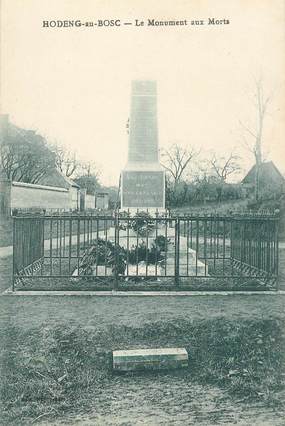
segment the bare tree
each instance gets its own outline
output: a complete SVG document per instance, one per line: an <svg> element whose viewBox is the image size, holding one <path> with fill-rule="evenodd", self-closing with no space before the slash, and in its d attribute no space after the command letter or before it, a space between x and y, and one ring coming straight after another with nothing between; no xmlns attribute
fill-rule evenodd
<svg viewBox="0 0 285 426"><path fill-rule="evenodd" d="M100 174L101 176L101 171L99 167L95 162L90 161L88 162L81 162L79 163L77 175L79 176L83 175L88 176L96 176L97 179L99 179Z"/></svg>
<svg viewBox="0 0 285 426"><path fill-rule="evenodd" d="M240 163L239 164L240 158L240 157L233 152L235 151L233 151L227 156L218 156L214 153L211 159L210 160L210 164L212 171L213 171L220 182L224 183L230 175L234 174L241 170Z"/></svg>
<svg viewBox="0 0 285 426"><path fill-rule="evenodd" d="M186 148L182 147L177 144L173 144L168 150L162 150L162 164L173 180L175 185L179 183L182 179L182 177L190 163L193 158L198 155L197 151L193 148Z"/></svg>
<svg viewBox="0 0 285 426"><path fill-rule="evenodd" d="M247 135L247 137L243 135L243 140L245 145L254 156L255 162L255 199L258 200L259 198L260 186L260 172L263 159L262 156L263 149L262 145L263 141L263 136L264 122L267 111L268 105L271 99L271 96L265 96L263 87L263 83L262 78L257 79L259 80L255 80L255 86L254 93L255 105L257 116L256 125L254 129L251 128L240 121L240 124Z"/></svg>
<svg viewBox="0 0 285 426"><path fill-rule="evenodd" d="M49 148L45 139L34 131L22 129L10 124L8 131L8 138L1 144L0 153L0 159L2 168L7 178L13 181L20 181L28 183L37 183L55 167L55 162L54 155Z"/></svg>
<svg viewBox="0 0 285 426"><path fill-rule="evenodd" d="M86 162L78 160L75 153L70 151L59 145L53 145L53 151L55 154L56 167L66 176L73 179L76 182L83 188L87 189L88 193L94 193L95 189L99 186L99 180L100 172L99 168L95 163L90 161Z"/></svg>
<svg viewBox="0 0 285 426"><path fill-rule="evenodd" d="M55 145L52 147L54 154L55 152L55 160L57 169L61 171L66 177L73 177L75 173L79 167L79 162L77 161L75 153L70 151L59 145Z"/></svg>
<svg viewBox="0 0 285 426"><path fill-rule="evenodd" d="M94 194L96 190L100 187L99 176L100 178L100 170L98 166L94 163L92 162L87 162L85 163L81 162L78 167L74 181L78 184L79 184L81 188L85 188L89 194Z"/></svg>

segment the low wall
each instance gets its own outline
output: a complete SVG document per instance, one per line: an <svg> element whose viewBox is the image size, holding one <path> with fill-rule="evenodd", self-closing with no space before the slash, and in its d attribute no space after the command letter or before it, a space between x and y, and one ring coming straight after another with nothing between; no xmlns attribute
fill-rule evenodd
<svg viewBox="0 0 285 426"><path fill-rule="evenodd" d="M87 194L85 196L85 209L94 209L95 207L95 195Z"/></svg>
<svg viewBox="0 0 285 426"><path fill-rule="evenodd" d="M96 195L96 203L95 201L96 208L101 209L108 209L109 207L109 197L108 193L99 193L99 191Z"/></svg>
<svg viewBox="0 0 285 426"><path fill-rule="evenodd" d="M74 187L70 187L69 192L70 192L71 206L70 208L73 210L75 210L79 209L80 205L80 192L78 188Z"/></svg>
<svg viewBox="0 0 285 426"><path fill-rule="evenodd" d="M72 197L69 190L62 188L39 185L34 184L30 184L19 182L13 182L11 186L11 209L18 208L26 209L31 208L59 209L68 209L77 208L72 206Z"/></svg>
<svg viewBox="0 0 285 426"><path fill-rule="evenodd" d="M12 209L31 209L62 210L95 209L95 196L93 195L86 194L86 189L81 191L75 186L68 189L65 188L19 182L11 182L7 180L0 181L0 215L4 217L10 216Z"/></svg>

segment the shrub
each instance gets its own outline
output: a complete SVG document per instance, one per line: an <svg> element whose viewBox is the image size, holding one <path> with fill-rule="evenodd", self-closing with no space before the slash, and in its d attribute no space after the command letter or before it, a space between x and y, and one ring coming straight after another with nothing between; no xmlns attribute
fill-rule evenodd
<svg viewBox="0 0 285 426"><path fill-rule="evenodd" d="M150 214L147 212L138 212L135 216L130 225L133 230L138 233L139 236L145 236L153 229L155 225Z"/></svg>

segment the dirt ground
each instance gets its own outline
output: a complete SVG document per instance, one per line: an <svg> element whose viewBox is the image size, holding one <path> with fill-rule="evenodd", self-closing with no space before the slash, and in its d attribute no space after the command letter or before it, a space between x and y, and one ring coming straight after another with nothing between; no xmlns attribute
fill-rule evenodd
<svg viewBox="0 0 285 426"><path fill-rule="evenodd" d="M275 362L276 353L281 354L279 331L275 337L275 332L285 318L284 299L273 296L205 296L189 298L175 297L120 298L79 296L65 297L48 296L20 297L1 296L0 301L0 329L3 388L5 394L4 425L28 425L32 424L53 425L191 425L218 425L225 424L282 426L284 417L280 407L280 389L276 392L276 367L281 361ZM112 350L125 348L175 346L186 347L190 355L189 368L183 371L114 375L110 368L110 355ZM228 371L244 366L249 371L245 391L241 393L232 391L240 386L241 376L229 378ZM256 387L267 373L266 391L263 385ZM64 377L64 371L68 372L67 378L59 383L60 378ZM241 351L235 360L235 350ZM260 340L265 343L261 351ZM224 346L229 352L220 351Z"/></svg>
<svg viewBox="0 0 285 426"><path fill-rule="evenodd" d="M99 425L127 426L140 425L160 426L171 425L179 426L192 425L198 425L205 426L209 425L280 426L284 424L281 415L273 409L265 409L262 403L248 404L240 399L227 398L227 392L212 385L202 385L195 383L189 384L189 380L177 375L166 375L162 376L154 375L146 377L128 377L116 378L103 395L94 396L94 408L87 414L80 414L76 416L68 416L64 419L53 422L41 422L41 426L72 425L80 425L84 426ZM105 410L101 409L105 405Z"/></svg>
<svg viewBox="0 0 285 426"><path fill-rule="evenodd" d="M122 426L143 425L233 425L280 426L284 424L284 413L280 404L283 390L275 383L282 375L281 354L284 350L280 338L284 340L285 298L273 296L235 296L157 297L153 298L68 296L0 297L0 337L2 376L3 422L3 426L39 424L43 426L70 425L118 425ZM110 369L111 350L136 347L156 347L161 346L185 346L191 356L188 370L160 373L128 375L114 375ZM2 291L11 285L11 256L0 259L0 286ZM285 266L285 249L280 259L282 286ZM65 370L67 360L68 381L58 382ZM231 356L221 352L218 347L228 346ZM228 378L228 371L234 370L239 369L236 377ZM245 368L249 376L244 379L242 372ZM235 358L235 350L241 351ZM247 390L239 393L238 388ZM276 362L276 352L280 356Z"/></svg>

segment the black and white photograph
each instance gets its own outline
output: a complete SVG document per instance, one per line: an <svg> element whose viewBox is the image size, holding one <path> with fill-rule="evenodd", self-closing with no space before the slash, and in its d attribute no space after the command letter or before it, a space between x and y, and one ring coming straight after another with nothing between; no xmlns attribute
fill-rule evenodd
<svg viewBox="0 0 285 426"><path fill-rule="evenodd" d="M192 425L283 426L285 415L285 9L285 0L163 0L0 0L0 391L0 424L4 426L102 426L183 426Z"/></svg>

